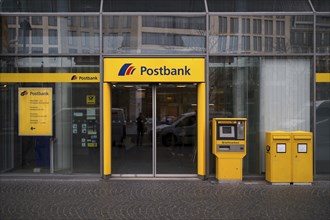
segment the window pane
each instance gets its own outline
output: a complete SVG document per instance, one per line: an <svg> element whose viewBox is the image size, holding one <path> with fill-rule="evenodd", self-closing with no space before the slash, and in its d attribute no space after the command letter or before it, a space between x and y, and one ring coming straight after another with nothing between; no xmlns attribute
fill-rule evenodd
<svg viewBox="0 0 330 220"><path fill-rule="evenodd" d="M2 65L0 67L0 72L5 73L45 73L54 73L58 72L77 73L99 73L99 56L76 56L74 57L9 57L0 57ZM56 48L51 47L50 49L54 52L56 52Z"/></svg>
<svg viewBox="0 0 330 220"><path fill-rule="evenodd" d="M229 51L237 51L238 49L238 36L230 36L230 38Z"/></svg>
<svg viewBox="0 0 330 220"><path fill-rule="evenodd" d="M330 12L330 1L324 0L311 0L312 4L313 5L315 10L317 11L324 12Z"/></svg>
<svg viewBox="0 0 330 220"><path fill-rule="evenodd" d="M316 31L316 51L319 53L330 53L330 16L317 16Z"/></svg>
<svg viewBox="0 0 330 220"><path fill-rule="evenodd" d="M261 45L262 41L261 43L261 37L253 37L253 42L254 40L253 44L255 52L256 51L261 51L261 47L262 43Z"/></svg>
<svg viewBox="0 0 330 220"><path fill-rule="evenodd" d="M57 26L57 17L53 16L49 16L48 19L48 25L51 26Z"/></svg>
<svg viewBox="0 0 330 220"><path fill-rule="evenodd" d="M256 34L261 34L261 19L253 19L253 33Z"/></svg>
<svg viewBox="0 0 330 220"><path fill-rule="evenodd" d="M205 6L203 0L179 0L181 1L173 0L160 1L150 0L139 0L138 3L134 0L109 0L104 2L103 8L104 12L205 12Z"/></svg>
<svg viewBox="0 0 330 220"><path fill-rule="evenodd" d="M48 32L49 34L49 44L52 45L57 45L58 41L57 30L50 29Z"/></svg>
<svg viewBox="0 0 330 220"><path fill-rule="evenodd" d="M71 1L63 0L23 0L19 1L9 0L4 0L1 4L3 12L100 12L100 0L69 0Z"/></svg>
<svg viewBox="0 0 330 220"><path fill-rule="evenodd" d="M43 52L43 48L39 47L32 47L31 50L32 54L42 54Z"/></svg>
<svg viewBox="0 0 330 220"><path fill-rule="evenodd" d="M265 155L264 151L266 131L277 130L292 131L297 130L310 131L311 129L311 77L311 69L312 58L300 57L281 58L267 57L222 57L210 56L209 77L209 93L210 111L209 115L210 119L216 117L247 117L249 121L247 130L249 138L247 145L247 149L249 153L243 160L243 173L260 173L265 171ZM215 156L211 153L210 155L211 173L215 173ZM327 133L327 141L330 137Z"/></svg>
<svg viewBox="0 0 330 220"><path fill-rule="evenodd" d="M98 101L92 105L86 105L86 95L94 95L99 101L99 84L95 83L37 83L7 83L6 88L1 90L0 109L0 118L2 122L0 126L0 143L2 147L0 156L1 162L0 169L1 173L47 174L51 173L50 167L53 167L53 173L63 174L86 173L100 173L100 158L99 109L99 105ZM20 102L16 99L19 90L27 87L30 89L41 89L43 88L52 89L52 96L54 100L52 104L53 134L56 139L56 143L51 136L20 136L17 134L19 117L17 109ZM84 131L84 127L88 127L88 133Z"/></svg>
<svg viewBox="0 0 330 220"><path fill-rule="evenodd" d="M32 25L42 25L42 16L32 16Z"/></svg>
<svg viewBox="0 0 330 220"><path fill-rule="evenodd" d="M219 17L219 33L225 33L226 35L227 31L227 17Z"/></svg>
<svg viewBox="0 0 330 220"><path fill-rule="evenodd" d="M99 16L62 16L3 16L1 18L7 28L2 29L2 33L7 37L0 38L2 47L2 53L29 53L31 49L29 48L43 47L46 49L42 51L46 54L50 51L55 51L53 50L48 50L49 46L56 49L59 54L77 53L86 54L95 54L100 52L100 45L92 43L90 42L99 42L99 29L95 28L94 27L95 20L99 20ZM17 23L12 21L18 21Z"/></svg>
<svg viewBox="0 0 330 220"><path fill-rule="evenodd" d="M242 33L247 34L251 33L250 32L250 19L244 18L242 18Z"/></svg>
<svg viewBox="0 0 330 220"><path fill-rule="evenodd" d="M239 25L238 22L238 18L230 18L230 33L238 33L239 28L238 25Z"/></svg>
<svg viewBox="0 0 330 220"><path fill-rule="evenodd" d="M321 174L330 174L330 135L329 137L330 129L330 82L316 82L316 100L315 104L316 110L316 147L315 151L316 153L315 157L316 163L316 173ZM330 56L318 56L316 62L316 72L321 75L322 74L330 74Z"/></svg>
<svg viewBox="0 0 330 220"><path fill-rule="evenodd" d="M284 52L286 51L285 38L278 38L280 37L276 38L276 51L280 52Z"/></svg>
<svg viewBox="0 0 330 220"><path fill-rule="evenodd" d="M264 21L265 25L265 35L272 35L273 33L273 21L271 20L266 20Z"/></svg>
<svg viewBox="0 0 330 220"><path fill-rule="evenodd" d="M245 51L249 51L250 49L250 36L242 36L242 50Z"/></svg>
<svg viewBox="0 0 330 220"><path fill-rule="evenodd" d="M313 16L230 16L224 17L214 16L210 16L209 47L210 53L226 52L232 54L233 52L238 53L269 54L270 52L276 54L309 54L313 53ZM325 52L329 51L329 42L328 25L324 24L329 21L325 19L324 23L320 23L319 28L322 32L317 35L320 43L322 40L322 45L319 46L319 50L323 50ZM230 21L228 22L230 34L226 48L220 47L219 37L224 35L222 28L225 20ZM238 47L235 46L236 39ZM237 26L241 24L241 28Z"/></svg>
<svg viewBox="0 0 330 220"><path fill-rule="evenodd" d="M99 121L99 83L33 83L20 82L1 84L0 103L0 144L1 148L0 159L0 173L7 173L50 174L51 161L53 161L54 173L64 174L79 173L99 173L100 162ZM52 143L53 139L49 136L18 136L18 122L19 118L18 109L19 103L18 98L18 88L26 88L52 88L52 109L53 137L57 139ZM78 73L95 73L99 73L99 56L77 57L6 57L0 57L0 72L17 74L30 73L72 73L72 76ZM95 104L86 104L86 95L94 95L96 100ZM31 47L31 53L42 53L43 47ZM88 128L87 133L83 131L84 126ZM94 144L89 146L83 144L89 142ZM77 132L72 129L79 128ZM53 145L53 153L50 152Z"/></svg>
<svg viewBox="0 0 330 220"><path fill-rule="evenodd" d="M218 50L222 52L225 52L227 47L227 36L219 36L219 39Z"/></svg>
<svg viewBox="0 0 330 220"><path fill-rule="evenodd" d="M268 52L272 52L274 47L273 41L273 37L265 37L265 51Z"/></svg>
<svg viewBox="0 0 330 220"><path fill-rule="evenodd" d="M105 16L103 20L104 45L104 53L144 53L148 54L157 53L205 53L205 35L206 30L205 17L166 16ZM140 19L143 23L138 23Z"/></svg>
<svg viewBox="0 0 330 220"><path fill-rule="evenodd" d="M207 0L209 11L214 12L271 12L277 12L304 11L312 11L312 10L307 0Z"/></svg>
<svg viewBox="0 0 330 220"><path fill-rule="evenodd" d="M43 29L32 29L32 44L43 44Z"/></svg>

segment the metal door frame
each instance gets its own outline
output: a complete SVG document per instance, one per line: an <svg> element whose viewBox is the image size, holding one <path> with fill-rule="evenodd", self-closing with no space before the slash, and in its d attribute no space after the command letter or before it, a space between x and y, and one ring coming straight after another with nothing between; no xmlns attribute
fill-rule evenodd
<svg viewBox="0 0 330 220"><path fill-rule="evenodd" d="M149 55L129 56L125 55L121 56L116 55L112 56L101 56L100 63L101 72L100 83L100 95L101 99L100 101L101 115L100 119L102 123L100 124L101 138L100 169L102 178L115 177L173 177L185 177L208 176L209 158L209 142L208 144L209 138L207 134L209 130L208 119L208 87L207 89L208 79L207 75L208 71L207 64L208 57L201 55L186 55L171 54L167 55L155 55L151 56ZM104 60L108 58L125 58L125 59L135 58L160 58L164 59L171 58L198 58L204 60L203 76L204 80L183 81L186 83L197 83L197 124L198 122L197 131L197 174L158 174L154 173L149 175L141 174L124 174L118 175L112 174L111 167L112 166L111 159L111 135L103 135L111 133L111 111L108 110L111 109L111 82L121 83L118 81L105 77L105 65ZM155 117L153 117L153 129L156 129ZM153 111L156 111L156 102L153 101L154 104ZM153 99L156 99L156 91L154 91ZM153 147L155 146L154 142L157 140L153 136ZM149 82L139 82L142 83L151 83ZM153 149L154 154L157 152ZM152 168L155 170L155 166Z"/></svg>

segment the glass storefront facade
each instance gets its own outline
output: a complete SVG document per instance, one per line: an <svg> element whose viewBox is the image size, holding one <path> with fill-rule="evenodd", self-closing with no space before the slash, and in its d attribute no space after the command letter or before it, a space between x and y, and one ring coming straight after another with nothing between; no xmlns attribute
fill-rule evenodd
<svg viewBox="0 0 330 220"><path fill-rule="evenodd" d="M314 173L319 174L329 174L330 148L329 127L330 79L330 5L325 1L292 0L288 1L242 1L212 0L158 1L144 0L138 4L128 0L71 1L5 0L0 4L1 37L0 56L0 116L2 122L0 128L0 172L4 174L34 174L38 173L65 174L85 173L102 175L103 124L102 99L103 95L102 82L104 76L103 59L109 57L204 57L206 65L205 73L207 121L217 117L244 117L248 119L247 154L243 161L243 175L258 175L265 172L265 132L275 130L293 131L298 130L314 132ZM153 158L157 158L157 173L168 174L196 174L196 124L193 120L197 110L197 84L111 83L112 125L116 132L112 134L112 174L126 173L143 174L151 172ZM20 135L18 125L20 120L18 91L25 88L52 88L52 136ZM160 127L169 126L185 114L191 114L186 123L184 132L192 132L188 143L175 137L183 152L171 149L172 134L169 140L165 134L153 142L151 138L153 122ZM212 153L212 126L206 126L206 175L215 175L215 158ZM136 120L142 111L144 115L145 125L142 140L147 149L133 149L139 145ZM98 80L92 82L75 80L75 76L89 79L91 74L99 74ZM56 77L71 74L71 79L60 81ZM151 144L158 144L154 154L150 149ZM37 77L47 75L49 81ZM177 160L177 154L186 155ZM137 152L144 155L136 156Z"/></svg>

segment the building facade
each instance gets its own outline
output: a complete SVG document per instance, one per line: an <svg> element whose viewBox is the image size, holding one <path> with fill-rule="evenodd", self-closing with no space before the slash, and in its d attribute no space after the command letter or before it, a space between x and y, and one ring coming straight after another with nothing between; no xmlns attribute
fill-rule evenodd
<svg viewBox="0 0 330 220"><path fill-rule="evenodd" d="M330 174L330 156L330 2L321 0L248 0L244 1L212 0L151 1L111 0L18 0L2 0L0 7L1 30L0 79L0 118L0 169L1 175L16 174L93 174L119 176L212 176L215 172L215 159L211 149L212 144L210 120L219 117L234 117L247 118L247 154L243 161L243 175L262 175L265 171L265 132L278 130L287 131L312 131L314 139L314 174ZM162 63L156 73L160 75L172 70L168 69L172 62L184 67L186 58L200 67L199 73L203 80L172 81L114 80L109 73L121 71L126 75L134 74L136 62ZM25 93L36 94L34 99L25 100ZM146 75L153 75L156 70L146 68ZM123 68L113 69L119 59Z"/></svg>

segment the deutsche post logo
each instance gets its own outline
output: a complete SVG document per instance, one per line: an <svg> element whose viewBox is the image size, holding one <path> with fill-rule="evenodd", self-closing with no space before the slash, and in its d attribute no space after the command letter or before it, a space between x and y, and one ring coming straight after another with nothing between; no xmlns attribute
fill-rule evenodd
<svg viewBox="0 0 330 220"><path fill-rule="evenodd" d="M29 93L25 90L26 91L21 92L21 96L29 95L27 94Z"/></svg>
<svg viewBox="0 0 330 220"><path fill-rule="evenodd" d="M87 95L86 98L86 104L96 104L96 96L94 95Z"/></svg>
<svg viewBox="0 0 330 220"><path fill-rule="evenodd" d="M130 65L133 63L127 63L123 65L120 70L118 74L118 76L132 75L134 72L136 68L133 67L135 66Z"/></svg>
<svg viewBox="0 0 330 220"><path fill-rule="evenodd" d="M74 74L71 78L71 80L77 80L77 76L75 75Z"/></svg>

